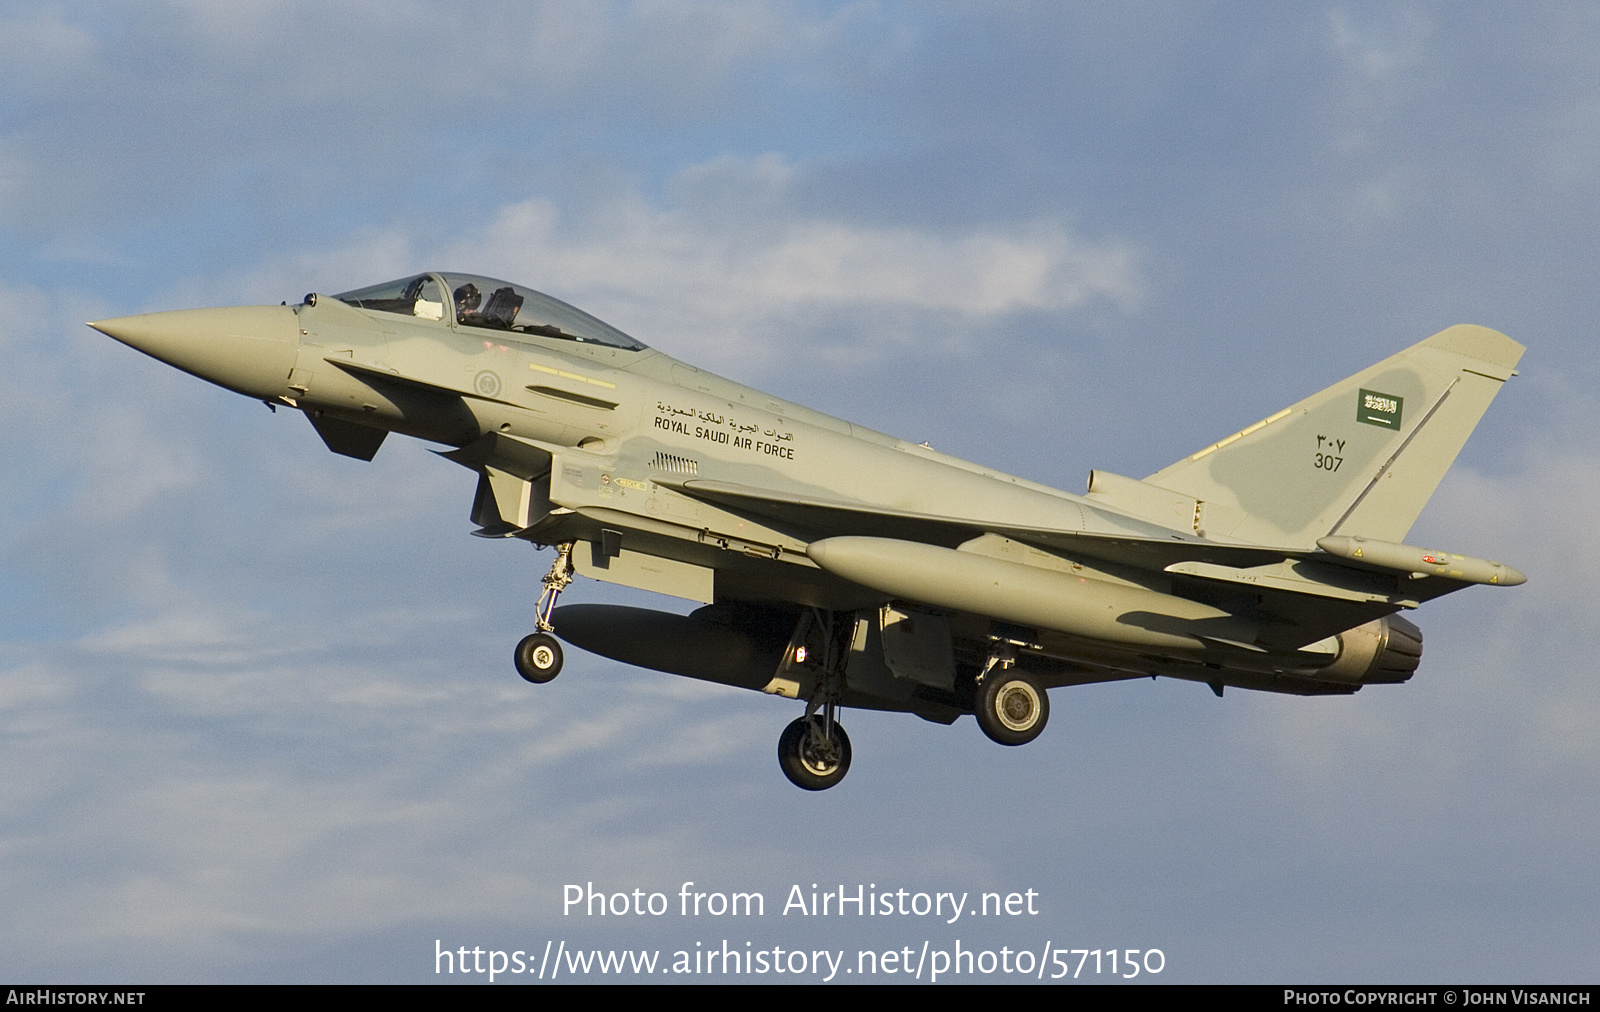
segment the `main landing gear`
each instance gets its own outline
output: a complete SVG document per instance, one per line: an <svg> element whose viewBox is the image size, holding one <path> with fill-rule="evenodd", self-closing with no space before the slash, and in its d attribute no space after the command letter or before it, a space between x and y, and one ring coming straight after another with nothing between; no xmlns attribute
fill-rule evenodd
<svg viewBox="0 0 1600 1012"><path fill-rule="evenodd" d="M560 673L563 662L563 652L558 640L552 634L551 614L561 593L573 580L573 568L571 558L574 543L569 542L559 546L556 558L549 572L542 578L543 590L536 606L536 623L537 631L523 638L517 645L514 656L515 666L520 676L531 683L542 684L551 681Z"/></svg>
<svg viewBox="0 0 1600 1012"><path fill-rule="evenodd" d="M816 679L804 715L787 725L779 739L778 753L781 770L794 785L808 791L822 791L837 785L848 772L852 756L851 742L836 717L845 681L845 665L856 622L838 620L833 613L812 608L802 615L779 669L779 675L794 674Z"/></svg>
<svg viewBox="0 0 1600 1012"><path fill-rule="evenodd" d="M826 790L840 782L848 771L851 760L851 744L842 726L821 716L797 718L784 729L779 741L778 750L780 765L787 778L798 787L812 791Z"/></svg>
<svg viewBox="0 0 1600 1012"><path fill-rule="evenodd" d="M981 729L992 741L1007 746L1023 745L1036 739L1045 728L1049 714L1048 694L1031 674L1015 667L1014 652L1003 647L991 654L985 669L979 676L974 702L974 713Z"/></svg>

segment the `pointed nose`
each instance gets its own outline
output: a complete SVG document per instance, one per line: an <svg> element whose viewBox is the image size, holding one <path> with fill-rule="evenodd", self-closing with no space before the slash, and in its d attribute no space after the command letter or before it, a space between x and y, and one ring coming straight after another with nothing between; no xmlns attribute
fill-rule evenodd
<svg viewBox="0 0 1600 1012"><path fill-rule="evenodd" d="M253 306L230 308L188 310L123 317L94 322L87 325L146 354L193 375L251 397L269 399L284 395L297 352L300 333L295 310L284 306Z"/></svg>

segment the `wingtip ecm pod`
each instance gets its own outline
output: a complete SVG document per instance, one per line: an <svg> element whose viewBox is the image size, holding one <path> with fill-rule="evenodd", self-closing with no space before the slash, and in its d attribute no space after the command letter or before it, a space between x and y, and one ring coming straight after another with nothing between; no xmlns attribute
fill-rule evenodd
<svg viewBox="0 0 1600 1012"><path fill-rule="evenodd" d="M1526 583L1527 578L1522 572L1498 562L1452 553L1435 551L1408 545L1352 536L1336 535L1318 539L1318 547L1343 559L1375 568L1420 576L1434 576L1471 584L1503 586L1517 586Z"/></svg>

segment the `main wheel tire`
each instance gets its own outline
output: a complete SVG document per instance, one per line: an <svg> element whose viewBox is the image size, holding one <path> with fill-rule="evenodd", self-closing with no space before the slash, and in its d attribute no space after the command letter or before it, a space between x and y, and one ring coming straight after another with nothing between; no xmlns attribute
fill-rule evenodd
<svg viewBox="0 0 1600 1012"><path fill-rule="evenodd" d="M1031 674L1016 670L1006 671L994 670L979 685L975 703L975 715L982 730L990 739L1002 745L1015 746L1031 742L1045 729L1049 714L1048 695Z"/></svg>
<svg viewBox="0 0 1600 1012"><path fill-rule="evenodd" d="M852 755L850 742L842 727L835 721L831 740L824 740L824 719L816 715L809 723L802 717L790 723L781 734L778 750L780 765L786 777L798 787L811 791L825 790L838 784L848 772Z"/></svg>
<svg viewBox="0 0 1600 1012"><path fill-rule="evenodd" d="M560 673L563 662L563 654L559 642L551 635L541 632L528 635L521 640L515 650L515 666L520 676L527 681L536 684L548 683Z"/></svg>

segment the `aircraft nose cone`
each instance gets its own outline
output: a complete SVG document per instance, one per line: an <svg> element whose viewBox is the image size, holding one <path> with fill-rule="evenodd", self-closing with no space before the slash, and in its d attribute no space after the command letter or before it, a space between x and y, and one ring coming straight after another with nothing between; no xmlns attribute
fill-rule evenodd
<svg viewBox="0 0 1600 1012"><path fill-rule="evenodd" d="M154 358L220 386L252 397L268 399L284 395L298 348L299 324L293 309L283 306L254 306L216 309L200 309L138 315L92 322L87 325Z"/></svg>

